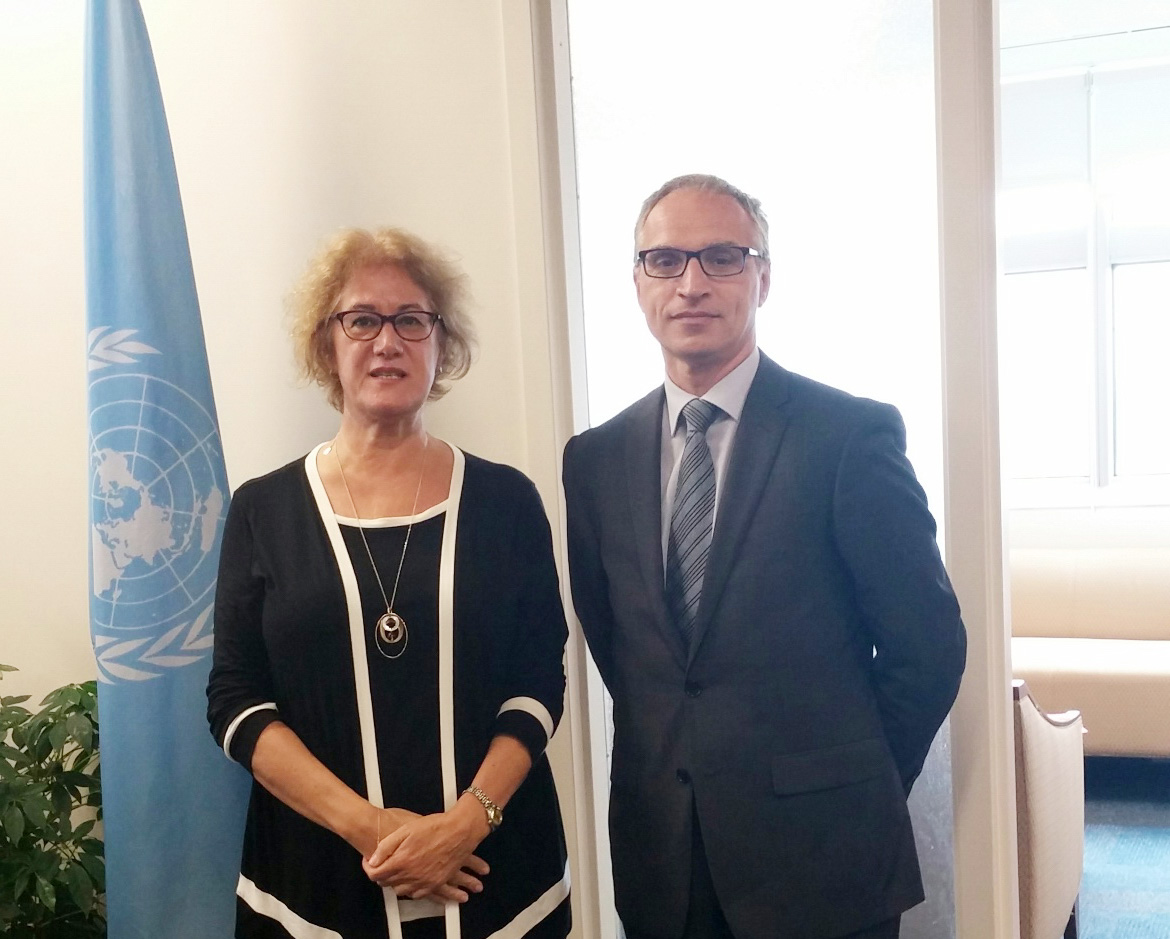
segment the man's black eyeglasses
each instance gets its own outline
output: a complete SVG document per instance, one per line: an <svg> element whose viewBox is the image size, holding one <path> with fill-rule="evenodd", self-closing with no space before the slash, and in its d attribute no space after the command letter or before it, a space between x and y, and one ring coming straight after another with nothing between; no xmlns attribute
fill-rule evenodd
<svg viewBox="0 0 1170 939"><path fill-rule="evenodd" d="M712 277L732 276L743 272L747 256L765 258L761 252L751 247L731 245L712 245L696 251L665 247L648 249L637 252L636 258L641 264L647 276L655 278L674 278L682 275L691 259L697 259L704 273Z"/></svg>

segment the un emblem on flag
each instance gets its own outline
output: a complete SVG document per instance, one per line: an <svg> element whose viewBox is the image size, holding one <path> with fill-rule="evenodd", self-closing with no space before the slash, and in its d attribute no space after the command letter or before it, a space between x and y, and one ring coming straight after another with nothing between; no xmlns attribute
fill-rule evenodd
<svg viewBox="0 0 1170 939"><path fill-rule="evenodd" d="M177 385L157 375L121 368L90 381L91 624L100 676L105 681L154 679L169 669L196 663L212 649L212 613L219 541L228 500L217 424L204 405ZM160 354L151 347L128 339L130 330L90 339L90 370L136 364L135 354Z"/></svg>

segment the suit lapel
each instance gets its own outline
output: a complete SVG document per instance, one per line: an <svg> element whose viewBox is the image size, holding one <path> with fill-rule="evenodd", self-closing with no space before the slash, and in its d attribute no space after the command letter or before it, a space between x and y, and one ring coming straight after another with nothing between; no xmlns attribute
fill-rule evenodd
<svg viewBox="0 0 1170 939"><path fill-rule="evenodd" d="M729 466L719 494L719 505L695 627L695 633L688 662L692 661L706 633L749 525L755 516L789 418L785 404L788 397L788 373L761 353L760 363L746 400L735 435Z"/></svg>
<svg viewBox="0 0 1170 939"><path fill-rule="evenodd" d="M634 405L625 426L624 474L626 481L630 517L637 555L644 583L645 594L654 613L655 625L662 631L680 666L685 664L686 654L679 631L674 626L666 603L662 549L661 478L661 431L665 392L660 388Z"/></svg>

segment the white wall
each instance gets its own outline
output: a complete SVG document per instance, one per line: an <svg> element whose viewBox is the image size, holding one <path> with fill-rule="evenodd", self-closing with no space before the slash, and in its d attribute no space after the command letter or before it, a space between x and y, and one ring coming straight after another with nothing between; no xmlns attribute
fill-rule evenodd
<svg viewBox="0 0 1170 939"><path fill-rule="evenodd" d="M283 316L282 298L323 236L343 225L401 224L442 243L459 255L472 280L483 352L474 370L434 414L434 428L475 453L526 465L509 137L500 5L486 2L318 4L310 0L182 5L144 1L173 138L230 480L234 485L297 456L334 431L335 417L316 390L297 387ZM5 5L0 12L0 255L5 259L0 291L5 341L0 346L0 412L11 455L3 463L7 537L1 540L0 659L23 669L12 681L36 690L94 673L88 655L87 488L81 178L83 5L67 0ZM509 420L486 420L492 402L506 403Z"/></svg>
<svg viewBox="0 0 1170 939"><path fill-rule="evenodd" d="M72 3L39 6L10 4L0 9L0 202L0 311L4 340L0 345L0 431L10 453L0 464L0 492L5 493L5 535L0 540L0 661L23 669L4 680L4 693L43 692L64 681L94 676L88 644L86 502L88 483L85 425L84 305L81 224L81 9Z"/></svg>
<svg viewBox="0 0 1170 939"><path fill-rule="evenodd" d="M528 5L510 0L448 0L320 3L313 0L212 0L194 5L143 0L175 150L230 481L234 485L298 456L333 432L337 420L316 391L295 385L281 299L323 236L341 225L399 224L445 245L459 256L472 282L482 352L473 372L432 412L431 430L477 454L520 466L536 480L559 531L557 482L559 389L552 385L536 110L538 101ZM0 660L22 670L4 681L3 693L42 693L61 683L95 676L88 634L86 374L81 189L83 4L68 0L0 5L0 301L4 341L0 346L0 431L10 453L0 464L6 535L0 539ZM563 804L574 805L572 755L563 731L551 749ZM565 816L572 850L574 815Z"/></svg>

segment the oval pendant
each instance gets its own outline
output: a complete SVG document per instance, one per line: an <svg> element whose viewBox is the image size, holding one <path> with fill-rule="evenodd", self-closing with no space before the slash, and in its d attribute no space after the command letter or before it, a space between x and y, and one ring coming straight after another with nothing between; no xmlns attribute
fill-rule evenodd
<svg viewBox="0 0 1170 939"><path fill-rule="evenodd" d="M386 644L395 644L404 640L407 630L405 622L396 612L388 611L377 620L376 628L379 638Z"/></svg>

